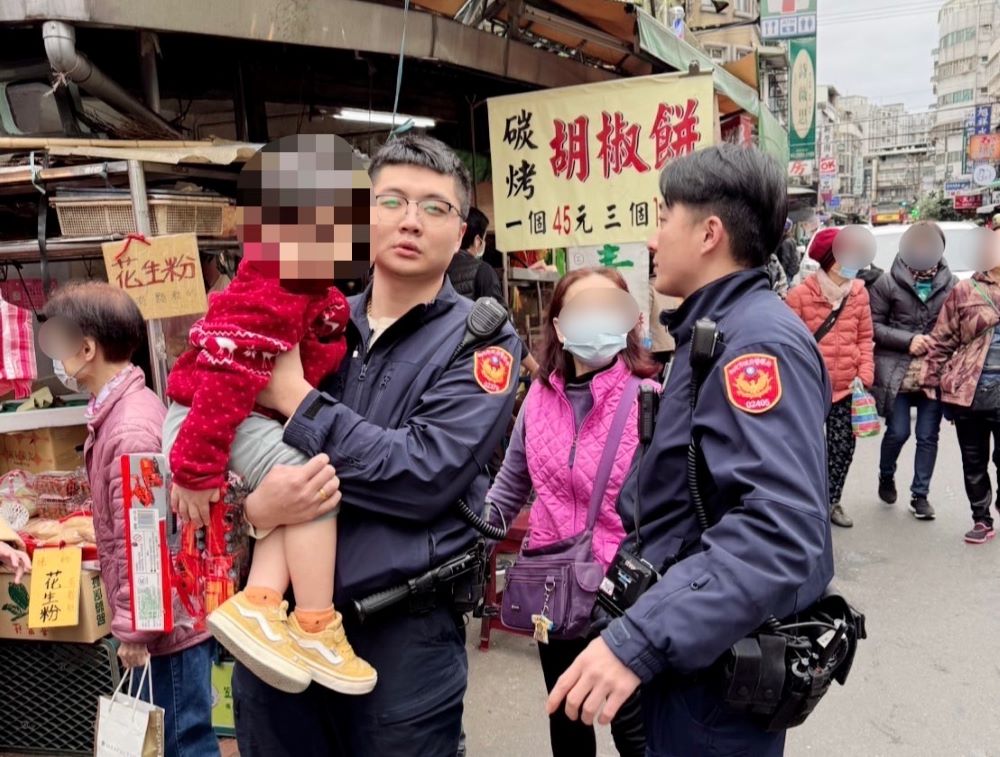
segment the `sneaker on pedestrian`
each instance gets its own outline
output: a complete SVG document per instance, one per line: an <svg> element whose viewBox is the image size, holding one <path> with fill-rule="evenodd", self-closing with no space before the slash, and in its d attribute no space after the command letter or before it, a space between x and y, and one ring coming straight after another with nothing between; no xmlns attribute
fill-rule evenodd
<svg viewBox="0 0 1000 757"><path fill-rule="evenodd" d="M977 522L970 531L966 533L964 539L966 543L973 544L983 544L989 541L995 537L995 531L992 525L982 522Z"/></svg>
<svg viewBox="0 0 1000 757"><path fill-rule="evenodd" d="M912 498L909 509L915 518L919 520L933 520L936 516L935 512L926 497L920 496L916 496Z"/></svg>
<svg viewBox="0 0 1000 757"><path fill-rule="evenodd" d="M244 592L240 592L224 603L208 616L207 624L214 637L240 662L257 677L274 688L289 693L300 693L308 687L312 680L311 671L300 658L289 634L286 602L273 606L258 604L250 601Z"/></svg>
<svg viewBox="0 0 1000 757"><path fill-rule="evenodd" d="M878 487L878 496L885 504L896 504L898 496L894 480L892 477L884 478L880 477Z"/></svg>
<svg viewBox="0 0 1000 757"><path fill-rule="evenodd" d="M298 654L308 668L313 681L329 689L343 694L356 695L366 694L373 690L377 681L377 673L369 663L357 656L347 639L343 627L342 616L338 612L326 628L316 634L304 631L293 613L289 621L289 633Z"/></svg>
<svg viewBox="0 0 1000 757"><path fill-rule="evenodd" d="M843 528L850 528L854 526L853 521L845 512L843 508L840 504L835 504L831 510L831 521L833 524Z"/></svg>

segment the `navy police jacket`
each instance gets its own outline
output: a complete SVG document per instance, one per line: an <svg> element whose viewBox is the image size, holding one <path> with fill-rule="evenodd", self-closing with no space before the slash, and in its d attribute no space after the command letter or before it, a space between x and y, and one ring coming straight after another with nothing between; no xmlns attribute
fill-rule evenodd
<svg viewBox="0 0 1000 757"><path fill-rule="evenodd" d="M454 503L463 497L474 510L481 511L489 479L486 466L512 416L521 343L509 324L492 341L469 345L452 362L451 357L463 339L473 302L459 296L446 278L436 300L413 308L384 332L367 350L371 335L366 312L370 290L349 299L352 317L348 329L349 359L302 403L286 428L284 441L310 455L326 452L341 481L342 505L339 520L335 598L338 604L404 582L470 547L477 534L455 514Z"/></svg>
<svg viewBox="0 0 1000 757"><path fill-rule="evenodd" d="M662 672L688 674L708 667L736 641L754 631L770 616L781 618L808 606L821 596L833 576L824 422L829 408L830 382L813 337L792 311L770 291L767 274L758 269L731 274L694 293L668 320L678 346L661 401L653 441L637 463L619 498L619 511L634 546L634 512L637 503L642 557L659 569L680 555L680 560L622 616L601 633L617 657L646 683ZM700 318L716 320L724 343L703 383L697 406L692 415L689 398L691 331ZM700 440L706 475L700 490L712 526L702 534L689 498L686 479L687 449L693 432Z"/></svg>

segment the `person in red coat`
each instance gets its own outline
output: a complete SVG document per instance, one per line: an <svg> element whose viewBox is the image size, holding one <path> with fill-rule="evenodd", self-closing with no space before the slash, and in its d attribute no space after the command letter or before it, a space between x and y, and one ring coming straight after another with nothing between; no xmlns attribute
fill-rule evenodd
<svg viewBox="0 0 1000 757"><path fill-rule="evenodd" d="M872 233L860 225L841 228L822 229L813 239L807 254L821 265L819 270L789 292L787 302L815 335L833 385L832 406L826 423L831 521L840 527L851 527L854 523L844 510L841 499L846 478L854 456L855 444L851 420L852 386L857 378L866 388L874 384L874 333L868 292L858 273L874 260L876 243Z"/></svg>
<svg viewBox="0 0 1000 757"><path fill-rule="evenodd" d="M299 352L306 379L314 386L337 369L345 356L349 303L333 284L334 275L353 275L368 268L368 226L351 227L355 215L362 211L367 225L371 183L347 142L328 134L285 137L264 147L243 168L238 185L244 258L229 288L211 296L207 315L190 330L191 349L180 357L169 377L168 396L173 402L164 425L164 443L173 476L172 504L183 519L201 527L209 523L210 503L219 499L230 468L254 489L274 465L307 465L315 467L315 490L323 514L315 520L258 534L247 587L208 616L208 627L241 663L270 685L295 694L314 682L344 694L364 694L375 688L376 671L354 653L343 632L342 619L332 604L337 535L337 497L326 455L309 460L282 441L283 427L273 414L256 403L271 376L278 355ZM282 598L291 582L297 606L289 619Z"/></svg>

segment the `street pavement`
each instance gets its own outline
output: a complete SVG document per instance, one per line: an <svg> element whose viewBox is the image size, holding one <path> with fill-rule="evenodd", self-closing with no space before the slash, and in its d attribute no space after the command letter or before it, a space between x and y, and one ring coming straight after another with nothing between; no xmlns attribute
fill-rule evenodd
<svg viewBox="0 0 1000 757"><path fill-rule="evenodd" d="M943 424L940 454L930 496L939 516L935 522L914 521L907 508L914 447L912 438L902 453L897 479L901 502L891 507L879 502L876 491L880 439L860 440L843 501L856 526L852 530L834 529L837 585L867 617L870 638L862 643L847 687L835 685L807 723L789 734L786 755L837 756L1000 757L1000 655L993 646L1000 638L1000 539L983 546L965 545L961 536L971 525L962 479L961 462L953 426ZM470 683L465 716L469 757L500 757L549 754L547 721L543 711L545 690L533 640L494 632L490 652L478 651L479 626L477 621L469 629ZM611 757L616 753L606 728L598 734L599 755Z"/></svg>

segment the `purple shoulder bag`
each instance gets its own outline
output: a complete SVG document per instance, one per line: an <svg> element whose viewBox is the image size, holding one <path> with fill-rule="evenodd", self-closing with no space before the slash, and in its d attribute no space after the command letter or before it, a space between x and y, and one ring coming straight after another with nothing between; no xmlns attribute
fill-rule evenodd
<svg viewBox="0 0 1000 757"><path fill-rule="evenodd" d="M641 379L632 375L625 385L603 449L590 501L585 529L580 534L540 548L523 548L507 573L500 614L502 623L513 630L534 632L541 642L536 617L541 616L549 621L547 634L543 631L541 636L563 639L579 638L587 634L599 584L606 573L604 566L595 559L593 552L594 528L632 402L637 394Z"/></svg>

